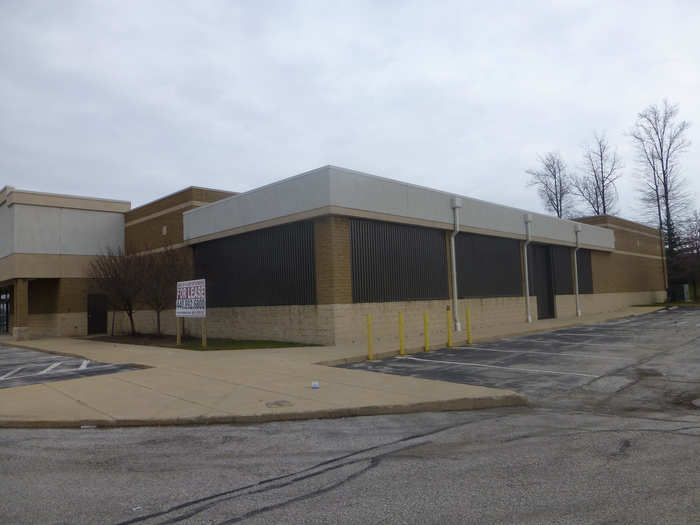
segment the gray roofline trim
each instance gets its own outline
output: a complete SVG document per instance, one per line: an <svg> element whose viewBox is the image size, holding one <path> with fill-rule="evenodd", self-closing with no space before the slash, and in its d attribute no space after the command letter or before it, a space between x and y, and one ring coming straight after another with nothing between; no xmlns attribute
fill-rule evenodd
<svg viewBox="0 0 700 525"><path fill-rule="evenodd" d="M450 224L452 220L451 200L455 194L329 165L299 174L183 213L183 221L185 240L203 237L216 233L324 207L338 207L424 221ZM537 238L549 240L554 243L569 244L575 242L574 227L579 224L583 229L582 243L600 249L609 250L614 248L614 234L610 229L505 206L460 195L463 203L463 224L468 227L514 236L525 235L524 215L528 213L534 218L533 233Z"/></svg>

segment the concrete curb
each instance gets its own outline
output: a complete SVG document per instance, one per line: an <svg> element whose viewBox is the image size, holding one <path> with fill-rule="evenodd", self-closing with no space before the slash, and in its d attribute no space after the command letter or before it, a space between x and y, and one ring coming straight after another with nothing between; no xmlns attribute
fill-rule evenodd
<svg viewBox="0 0 700 525"><path fill-rule="evenodd" d="M527 398L515 393L509 393L501 396L473 397L453 399L452 400L423 402L403 405L384 405L309 411L250 415L161 419L119 419L45 421L10 420L0 421L0 428L13 429L44 428L80 428L86 426L100 428L172 426L221 425L225 424L240 425L274 422L319 419L330 419L350 417L414 413L423 412L443 412L527 406Z"/></svg>

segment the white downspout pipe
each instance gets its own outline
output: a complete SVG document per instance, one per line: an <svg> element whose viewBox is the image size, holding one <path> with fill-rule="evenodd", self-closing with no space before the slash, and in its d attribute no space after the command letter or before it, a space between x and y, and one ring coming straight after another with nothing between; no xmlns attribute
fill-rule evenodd
<svg viewBox="0 0 700 525"><path fill-rule="evenodd" d="M462 200L458 197L453 197L451 201L451 205L453 209L454 217L454 229L451 235L450 243L452 276L452 309L455 328L457 332L461 331L461 326L460 317L458 313L458 300L457 277L456 252L455 245L455 239L459 231L460 225L459 211L462 206Z"/></svg>
<svg viewBox="0 0 700 525"><path fill-rule="evenodd" d="M580 240L581 224L575 224L574 228L576 240L576 247L574 253L574 283L576 303L576 309L577 317L581 318L582 314L580 304L578 272L577 257L577 253L580 248Z"/></svg>
<svg viewBox="0 0 700 525"><path fill-rule="evenodd" d="M527 322L532 324L532 319L530 305L530 291L529 280L528 257L528 247L531 242L531 231L532 215L528 213L524 215L526 231L526 241L524 244L524 250L523 257L524 263L525 295Z"/></svg>

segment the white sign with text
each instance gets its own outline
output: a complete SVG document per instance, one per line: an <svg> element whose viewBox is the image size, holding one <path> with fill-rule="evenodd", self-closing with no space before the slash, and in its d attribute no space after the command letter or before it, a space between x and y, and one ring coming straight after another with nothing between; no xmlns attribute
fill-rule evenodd
<svg viewBox="0 0 700 525"><path fill-rule="evenodd" d="M201 318L206 318L206 283L204 278L196 280L177 282L176 309L176 317Z"/></svg>

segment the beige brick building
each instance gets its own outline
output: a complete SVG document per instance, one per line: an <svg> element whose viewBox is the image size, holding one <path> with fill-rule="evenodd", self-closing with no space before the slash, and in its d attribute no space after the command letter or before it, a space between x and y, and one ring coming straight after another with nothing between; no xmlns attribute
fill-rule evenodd
<svg viewBox="0 0 700 525"><path fill-rule="evenodd" d="M455 330L463 329L466 307L470 309L474 332L480 336L510 333L534 327L545 318L566 319L664 300L666 287L662 251L657 230L619 218L603 216L567 221L339 168L328 166L241 194L192 187L130 211L128 203L55 196L50 198L6 188L0 196L0 220L18 206L82 206L95 213L113 214L116 218L109 232L92 235L133 252L169 246L184 250L192 263L192 277L207 279L207 324L209 337L288 340L321 344L364 343L366 314L372 314L375 341L389 343L397 340L397 312L404 314L408 347L423 344L423 315L427 311L431 342L444 342L448 319ZM0 254L0 297L10 297L9 329L21 335L74 335L90 333L89 317L99 315L101 328L113 320L117 330L127 331L127 318L121 313L88 313L88 297L99 295L84 274L86 261L100 250L99 241L79 253L22 253L22 213L13 218L14 245ZM142 309L135 316L139 332L155 331L155 313ZM167 334L176 331L173 310L163 312L163 329ZM22 261L29 256L35 265L53 266L53 272L26 271ZM63 236L86 226L67 222ZM186 329L197 335L200 324L190 321ZM46 263L58 254L60 265ZM0 228L0 244L9 235Z"/></svg>

